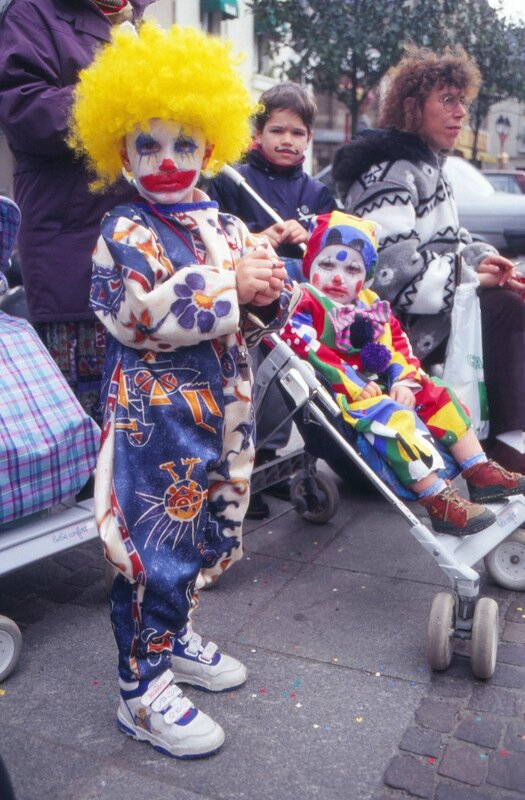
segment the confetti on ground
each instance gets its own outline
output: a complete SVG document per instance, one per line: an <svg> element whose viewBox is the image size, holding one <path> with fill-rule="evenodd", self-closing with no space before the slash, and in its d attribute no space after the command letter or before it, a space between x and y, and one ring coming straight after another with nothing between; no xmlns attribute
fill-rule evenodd
<svg viewBox="0 0 525 800"><path fill-rule="evenodd" d="M475 718L475 722L481 722L481 716L480 718L479 716Z"/></svg>
<svg viewBox="0 0 525 800"><path fill-rule="evenodd" d="M265 688L260 688L259 691L260 694L265 694L267 693L267 689Z"/></svg>
<svg viewBox="0 0 525 800"><path fill-rule="evenodd" d="M417 688L417 682L413 681L411 681L410 684L411 688Z"/></svg>
<svg viewBox="0 0 525 800"><path fill-rule="evenodd" d="M320 726L317 724L313 724L313 728L316 729L318 729Z"/></svg>
<svg viewBox="0 0 525 800"><path fill-rule="evenodd" d="M429 764L434 764L436 762L436 758L434 757L428 757L427 760Z"/></svg>
<svg viewBox="0 0 525 800"><path fill-rule="evenodd" d="M508 756L510 754L508 750L500 750L499 753L502 756Z"/></svg>
<svg viewBox="0 0 525 800"><path fill-rule="evenodd" d="M301 685L301 681L300 679L296 679L292 682L292 686L295 688L299 688Z"/></svg>
<svg viewBox="0 0 525 800"><path fill-rule="evenodd" d="M364 719L363 717L357 717L356 716L355 721L360 724L361 723L365 720Z"/></svg>
<svg viewBox="0 0 525 800"><path fill-rule="evenodd" d="M6 690L4 689L0 689L0 696L4 696L6 694Z"/></svg>
<svg viewBox="0 0 525 800"><path fill-rule="evenodd" d="M390 687L394 687L397 685L397 681L392 679L389 679L387 683L388 686Z"/></svg>
<svg viewBox="0 0 525 800"><path fill-rule="evenodd" d="M333 657L332 660L333 662L337 663L339 661L338 657Z"/></svg>
<svg viewBox="0 0 525 800"><path fill-rule="evenodd" d="M255 653L258 651L254 648L252 648L251 651L251 653Z"/></svg>
<svg viewBox="0 0 525 800"><path fill-rule="evenodd" d="M480 759L482 760L486 760L488 757L486 753L480 753Z"/></svg>
<svg viewBox="0 0 525 800"><path fill-rule="evenodd" d="M302 703L299 702L295 704L296 709L297 708L301 708L302 707Z"/></svg>
<svg viewBox="0 0 525 800"><path fill-rule="evenodd" d="M99 680L95 679L92 681L92 685L95 686L99 685Z"/></svg>
<svg viewBox="0 0 525 800"><path fill-rule="evenodd" d="M375 677L380 677L381 675L381 673L380 672L376 672L375 675Z"/></svg>

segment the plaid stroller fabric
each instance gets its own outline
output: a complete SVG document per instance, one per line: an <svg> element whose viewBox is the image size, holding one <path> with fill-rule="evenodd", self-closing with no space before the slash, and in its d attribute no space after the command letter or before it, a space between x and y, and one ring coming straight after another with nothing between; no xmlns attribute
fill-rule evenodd
<svg viewBox="0 0 525 800"><path fill-rule="evenodd" d="M93 472L99 443L99 430L94 422L82 409L53 360L28 322L0 312L0 524L51 507L79 491Z"/></svg>

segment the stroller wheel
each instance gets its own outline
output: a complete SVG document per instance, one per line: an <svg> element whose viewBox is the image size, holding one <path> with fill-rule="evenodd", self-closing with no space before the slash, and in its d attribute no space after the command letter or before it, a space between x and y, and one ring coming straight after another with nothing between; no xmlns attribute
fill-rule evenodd
<svg viewBox="0 0 525 800"><path fill-rule="evenodd" d="M485 556L484 563L487 570L493 579L504 588L516 591L525 591L525 530L518 529Z"/></svg>
<svg viewBox="0 0 525 800"><path fill-rule="evenodd" d="M472 627L471 650L471 670L477 678L484 679L492 677L496 664L498 641L498 623L499 619L498 606L495 600L487 597L478 599L475 608Z"/></svg>
<svg viewBox="0 0 525 800"><path fill-rule="evenodd" d="M0 616L0 681L7 677L15 667L19 657L22 640L22 636L20 630L14 621L4 616Z"/></svg>
<svg viewBox="0 0 525 800"><path fill-rule="evenodd" d="M311 474L305 470L301 470L292 477L290 485L290 495L293 506L299 515L304 519L313 523L322 524L330 520L337 510L339 503L339 493L337 487L331 477L322 472L318 471Z"/></svg>
<svg viewBox="0 0 525 800"><path fill-rule="evenodd" d="M450 665L453 653L453 640L455 629L455 596L448 592L440 592L434 598L431 608L427 633L427 656L429 664L433 669L441 671L446 670Z"/></svg>

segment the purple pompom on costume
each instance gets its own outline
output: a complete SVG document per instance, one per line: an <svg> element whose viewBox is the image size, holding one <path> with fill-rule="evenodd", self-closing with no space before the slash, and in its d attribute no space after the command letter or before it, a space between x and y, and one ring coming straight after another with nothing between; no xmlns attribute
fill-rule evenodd
<svg viewBox="0 0 525 800"><path fill-rule="evenodd" d="M361 350L361 360L364 368L371 373L381 373L385 372L391 362L392 354L389 348L384 345L368 342Z"/></svg>

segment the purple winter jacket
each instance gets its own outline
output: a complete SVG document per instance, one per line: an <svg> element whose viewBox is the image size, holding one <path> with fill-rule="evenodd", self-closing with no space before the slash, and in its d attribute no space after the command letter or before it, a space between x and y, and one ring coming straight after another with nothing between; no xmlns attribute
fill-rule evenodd
<svg viewBox="0 0 525 800"><path fill-rule="evenodd" d="M92 264L91 255L98 236L102 216L117 203L128 199L134 194L124 180L108 193L95 195L88 190L88 179L83 162L75 158L65 141L73 87L79 71L90 63L95 48L110 39L110 23L91 0L12 0L0 23L0 121L15 159L14 180L14 197L21 209L22 219L18 245L29 310L32 322L67 321L89 319L93 316L88 306ZM131 0L136 18L154 0Z"/></svg>

